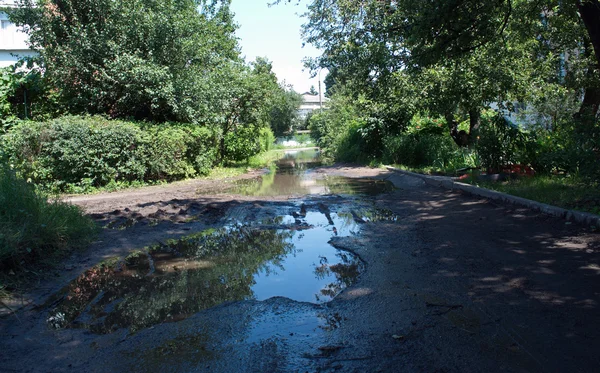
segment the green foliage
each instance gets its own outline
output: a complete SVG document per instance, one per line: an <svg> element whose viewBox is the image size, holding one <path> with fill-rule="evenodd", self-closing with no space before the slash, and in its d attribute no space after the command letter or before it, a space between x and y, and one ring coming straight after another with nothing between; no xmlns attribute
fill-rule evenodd
<svg viewBox="0 0 600 373"><path fill-rule="evenodd" d="M254 129L247 127L240 127L234 132L229 132L225 137L225 150L224 154L226 159L233 161L243 161L260 152L261 142L258 138L257 133Z"/></svg>
<svg viewBox="0 0 600 373"><path fill-rule="evenodd" d="M417 115L410 122L406 132L396 136L391 136L385 139L384 144L385 149L383 159L386 162L403 165L412 168L420 168L427 167L446 172L453 172L464 167L478 167L476 156L472 150L458 147L445 133L446 123L444 119Z"/></svg>
<svg viewBox="0 0 600 373"><path fill-rule="evenodd" d="M479 134L479 138L476 145L476 148L480 158L482 166L495 172L500 172L503 166L520 163L526 160L524 156L529 140L527 134L520 130L519 127L508 121L500 115L494 113L484 118Z"/></svg>
<svg viewBox="0 0 600 373"><path fill-rule="evenodd" d="M0 132L4 132L13 125L17 118L15 114L15 109L9 100L15 95L16 87L16 83L14 77L9 68L4 68L0 70Z"/></svg>
<svg viewBox="0 0 600 373"><path fill-rule="evenodd" d="M566 173L596 180L600 180L600 121L580 121L572 120L550 130L545 128L535 128L536 140L533 149L535 153L534 166L537 170L547 173L553 172L558 173Z"/></svg>
<svg viewBox="0 0 600 373"><path fill-rule="evenodd" d="M4 159L22 175L32 182L41 184L53 190L79 192L117 182L130 183L144 181L175 180L198 175L207 175L216 161L216 135L207 128L173 123L160 125L108 120L101 117L87 117L67 116L47 122L22 122L10 130L3 138L0 153Z"/></svg>
<svg viewBox="0 0 600 373"><path fill-rule="evenodd" d="M348 135L344 146L356 145L363 158L376 159L382 156L397 160L399 154L411 164L430 163L436 156L438 164L459 163L460 156L447 158L444 154L454 153L449 148L438 154L438 134L417 133L406 126L410 118L418 114L439 115L446 119L446 133L459 145L474 148L478 136L477 152L485 166L496 169L511 163L527 163L542 171L561 170L571 173L598 175L597 113L600 102L599 38L592 34L600 12L597 0L581 2L543 1L503 1L493 2L444 0L431 2L415 1L382 1L310 0L303 32L304 39L324 52L320 58L307 61L307 66L313 70L327 68L330 72L326 80L329 92L346 95L350 105L356 107L362 122L356 131L360 136ZM527 128L527 132L484 118L480 123L480 112L492 103L496 103L501 113L514 109L517 102L526 102L537 111L526 119L538 118L541 128ZM327 140L327 126L320 124L316 137ZM425 156L423 152L433 152L432 157Z"/></svg>
<svg viewBox="0 0 600 373"><path fill-rule="evenodd" d="M17 176L12 170L5 166L0 166L0 203L2 207L0 211L0 269L4 271L38 262L49 261L73 248L79 247L89 242L94 236L96 232L96 227L94 222L83 214L79 208L59 201L47 201L47 197L36 190L33 186Z"/></svg>
<svg viewBox="0 0 600 373"><path fill-rule="evenodd" d="M147 177L152 180L176 180L191 177L195 175L195 170L192 163L188 158L186 141L187 133L182 129L170 126L164 127L153 126L146 129L148 136L146 142L145 156L147 160Z"/></svg>
<svg viewBox="0 0 600 373"><path fill-rule="evenodd" d="M298 109L302 103L302 96L294 91L292 90L286 90L282 89L280 93L275 97L270 114L270 125L272 130L276 136L281 136L295 130L299 125Z"/></svg>
<svg viewBox="0 0 600 373"><path fill-rule="evenodd" d="M600 214L600 185L596 182L591 182L587 179L583 179L575 176L553 175L542 175L537 177L512 179L505 183L478 183L480 186L548 204L568 209L578 210L591 213Z"/></svg>
<svg viewBox="0 0 600 373"><path fill-rule="evenodd" d="M30 59L20 60L15 66L0 68L0 134L6 131L21 119L28 119L41 120L56 115L56 94L49 85L40 68L34 64L34 60Z"/></svg>
<svg viewBox="0 0 600 373"><path fill-rule="evenodd" d="M11 19L28 30L32 47L40 53L46 77L58 91L63 111L74 114L85 113L110 115L112 117L142 119L156 121L174 121L204 123L213 121L223 112L213 113L214 109L222 107L222 97L227 96L227 85L222 83L231 78L223 75L237 72L229 66L241 64L234 34L235 28L228 2L215 1L198 3L194 0L94 0L90 1L24 0L23 7L11 11Z"/></svg>
<svg viewBox="0 0 600 373"><path fill-rule="evenodd" d="M270 128L262 128L259 134L260 152L266 152L271 150L275 147L274 146L276 140L275 136L273 132Z"/></svg>
<svg viewBox="0 0 600 373"><path fill-rule="evenodd" d="M349 140L361 141L357 131L365 122L358 113L358 109L353 105L351 100L347 97L339 95L335 97L330 103L329 109L312 115L309 120L309 127L312 136L316 143L321 149L323 155L327 158L331 158L340 159L339 154L346 160L357 160L352 158L360 153L358 143L348 144ZM346 147L350 144L350 148Z"/></svg>

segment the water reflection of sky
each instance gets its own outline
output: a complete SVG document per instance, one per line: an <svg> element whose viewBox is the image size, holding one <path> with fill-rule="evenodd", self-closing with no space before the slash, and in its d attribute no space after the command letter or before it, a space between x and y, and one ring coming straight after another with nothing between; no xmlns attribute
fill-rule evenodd
<svg viewBox="0 0 600 373"><path fill-rule="evenodd" d="M205 193L230 193L251 196L288 196L311 195L340 194L357 194L374 195L390 191L394 189L392 184L386 181L370 179L361 179L342 177L317 175L309 170L321 165L320 154L318 150L312 149L311 150L293 151L286 152L282 158L278 160L276 167L268 173L259 178L235 181L229 189L217 191L205 191Z"/></svg>
<svg viewBox="0 0 600 373"><path fill-rule="evenodd" d="M332 226L324 213L308 211L303 221L314 227L313 228L295 232L291 239L295 249L292 255L288 255L281 263L281 267L277 265L269 264L255 276L255 285L251 287L256 300L263 300L275 296L283 296L297 301L312 302L326 302L332 300L331 296L321 292L330 288L331 284L343 282L341 278L345 273L336 272L328 269L337 264L347 265L358 264L358 259L354 256L349 263L345 263L339 251L327 242L334 236L348 236L353 233L358 233L358 226L350 217L333 213L329 214L333 224ZM323 272L323 265L329 270Z"/></svg>
<svg viewBox="0 0 600 373"><path fill-rule="evenodd" d="M48 302L53 305L47 321L52 328L76 327L89 329L96 333L105 334L124 327L137 331L162 322L182 320L197 312L225 302L249 299L263 300L277 296L305 302L322 303L329 301L355 281L363 268L360 259L353 254L336 249L328 243L333 236L348 236L359 231L352 214L331 212L325 204L319 204L317 208L303 206L296 212L257 226L235 225L225 229L207 231L131 254L125 259L97 266L85 272Z"/></svg>

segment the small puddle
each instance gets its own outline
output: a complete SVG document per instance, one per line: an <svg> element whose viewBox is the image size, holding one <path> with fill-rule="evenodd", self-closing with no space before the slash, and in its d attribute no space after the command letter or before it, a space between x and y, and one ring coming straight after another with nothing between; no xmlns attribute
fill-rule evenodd
<svg viewBox="0 0 600 373"><path fill-rule="evenodd" d="M103 335L124 327L134 332L159 323L182 320L199 311L227 302L253 299L261 301L276 296L280 296L303 302L322 303L328 302L353 283L364 269L364 265L358 256L348 251L336 249L328 243L334 237L345 237L359 233L360 225L368 220L366 211L331 211L322 203L308 207L303 204L298 211L255 225L232 225L226 228L205 231L136 252L123 259L114 259L89 269L47 302L46 306L51 309L47 322L51 328L84 328ZM372 213L371 216L385 216L385 213Z"/></svg>
<svg viewBox="0 0 600 373"><path fill-rule="evenodd" d="M199 194L227 193L248 196L287 196L302 195L353 194L374 195L389 192L395 189L392 183L388 181L362 178L362 179L337 176L318 175L309 170L322 165L319 149L309 149L311 150L287 151L283 157L276 162L276 166L267 173L259 178L239 180L221 190L199 191Z"/></svg>

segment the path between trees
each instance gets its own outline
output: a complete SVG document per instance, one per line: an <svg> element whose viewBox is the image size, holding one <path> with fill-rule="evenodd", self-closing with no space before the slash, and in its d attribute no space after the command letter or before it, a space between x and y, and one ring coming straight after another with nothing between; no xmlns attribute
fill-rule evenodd
<svg viewBox="0 0 600 373"><path fill-rule="evenodd" d="M0 318L0 365L3 371L45 372L78 371L98 372L115 371L298 372L450 372L597 371L600 361L600 236L578 225L512 205L504 205L428 185L420 179L380 169L338 166L316 169L317 176L338 175L387 179L397 187L396 191L364 199L378 207L391 210L398 219L362 225L360 235L331 240L336 247L357 253L367 265L359 280L326 305L297 302L278 297L262 301L229 302L200 312L182 321L159 324L132 334L123 329L101 336L82 329L51 330L47 326L48 309L40 306L54 293L87 268L103 259L170 238L220 225L229 218L252 220L264 218L280 209L293 209L300 205L354 203L350 196L254 197L197 194L197 189L219 188L222 182L194 181L109 194L71 198L103 225L126 229L104 229L100 239L87 250L74 254L56 275L29 294L30 305L15 314Z"/></svg>

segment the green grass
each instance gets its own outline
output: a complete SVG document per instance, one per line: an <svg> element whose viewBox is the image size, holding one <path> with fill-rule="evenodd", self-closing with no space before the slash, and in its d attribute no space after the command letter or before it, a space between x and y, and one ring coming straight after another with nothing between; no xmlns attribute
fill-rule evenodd
<svg viewBox="0 0 600 373"><path fill-rule="evenodd" d="M568 209L572 209L596 214L600 214L600 185L596 182L590 182L575 177L557 176L537 176L533 177L524 177L506 182L470 182L473 184L486 188L556 206Z"/></svg>
<svg viewBox="0 0 600 373"><path fill-rule="evenodd" d="M553 175L539 175L534 177L524 177L504 182L474 181L470 178L461 181L485 188L559 207L591 213L600 214L600 186L598 182L589 181L576 177ZM422 174L456 176L456 172L452 170L446 170L434 167L427 167L415 168L394 164L393 167L404 170Z"/></svg>
<svg viewBox="0 0 600 373"><path fill-rule="evenodd" d="M398 169L427 175L439 175L452 176L456 176L456 170L452 169L444 169L432 166L420 167L409 167L404 165L398 164L392 164L391 166Z"/></svg>
<svg viewBox="0 0 600 373"><path fill-rule="evenodd" d="M17 177L14 172L0 165L0 289L6 289L6 285L19 277L18 274L24 271L30 273L40 265L53 264L56 260L72 250L87 245L94 237L98 228L92 220L84 215L78 207L58 201L48 201L46 195L38 191L24 180Z"/></svg>

